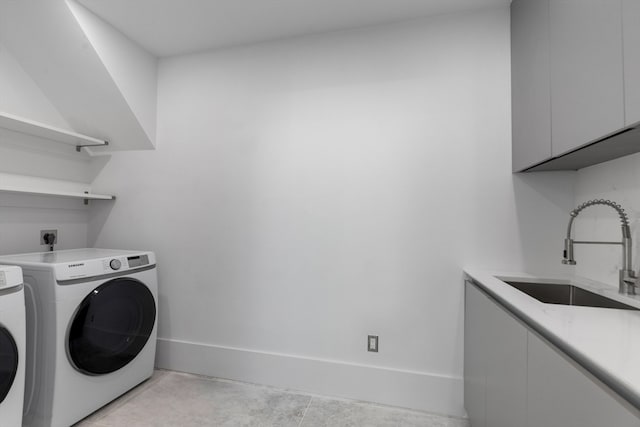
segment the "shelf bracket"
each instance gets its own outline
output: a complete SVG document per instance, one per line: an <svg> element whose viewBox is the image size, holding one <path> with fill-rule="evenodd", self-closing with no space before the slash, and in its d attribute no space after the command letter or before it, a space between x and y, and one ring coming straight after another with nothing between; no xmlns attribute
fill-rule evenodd
<svg viewBox="0 0 640 427"><path fill-rule="evenodd" d="M89 203L89 199L85 198L84 201L84 205L88 205ZM88 194L88 191L84 191L84 194Z"/></svg>
<svg viewBox="0 0 640 427"><path fill-rule="evenodd" d="M105 140L103 144L92 144L76 145L76 150L77 152L81 152L81 149L84 147L95 147L108 146L109 144L109 142Z"/></svg>

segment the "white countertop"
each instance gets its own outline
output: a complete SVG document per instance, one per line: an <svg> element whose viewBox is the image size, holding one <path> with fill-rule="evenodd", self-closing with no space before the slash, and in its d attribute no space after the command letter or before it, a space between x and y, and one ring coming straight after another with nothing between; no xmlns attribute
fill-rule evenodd
<svg viewBox="0 0 640 427"><path fill-rule="evenodd" d="M545 304L505 283L498 278L514 281L560 283L571 284L605 296L632 306L640 308L640 296L631 296L620 295L617 289L607 285L581 278L545 278L527 274L486 272L471 269L464 272L478 285L534 330L565 352L578 363L640 410L640 311L629 310Z"/></svg>

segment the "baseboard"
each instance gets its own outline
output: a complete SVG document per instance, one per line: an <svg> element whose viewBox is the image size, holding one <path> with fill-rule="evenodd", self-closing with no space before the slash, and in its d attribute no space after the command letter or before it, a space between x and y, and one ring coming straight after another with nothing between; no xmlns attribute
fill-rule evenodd
<svg viewBox="0 0 640 427"><path fill-rule="evenodd" d="M463 378L411 371L289 355L159 338L157 344L156 366L160 368L272 386L317 394L371 402L460 417L465 416L463 405Z"/></svg>

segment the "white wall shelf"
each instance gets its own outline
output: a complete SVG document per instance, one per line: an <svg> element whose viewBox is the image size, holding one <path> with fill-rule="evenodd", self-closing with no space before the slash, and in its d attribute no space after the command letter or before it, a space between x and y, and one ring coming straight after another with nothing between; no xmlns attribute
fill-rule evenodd
<svg viewBox="0 0 640 427"><path fill-rule="evenodd" d="M6 113L0 111L0 127L12 131L38 137L60 143L75 146L76 151L80 152L82 147L106 146L109 142L103 140L77 133L31 120Z"/></svg>
<svg viewBox="0 0 640 427"><path fill-rule="evenodd" d="M30 195L48 196L70 198L83 199L87 204L89 200L115 200L116 196L93 193L87 185L80 183L68 181L55 180L43 178L10 174L0 173L0 193L8 193Z"/></svg>
<svg viewBox="0 0 640 427"><path fill-rule="evenodd" d="M105 195L86 192L79 193L71 192L31 189L4 187L0 185L0 192L21 194L38 195L52 196L83 199L88 200L115 200L115 196L111 195Z"/></svg>

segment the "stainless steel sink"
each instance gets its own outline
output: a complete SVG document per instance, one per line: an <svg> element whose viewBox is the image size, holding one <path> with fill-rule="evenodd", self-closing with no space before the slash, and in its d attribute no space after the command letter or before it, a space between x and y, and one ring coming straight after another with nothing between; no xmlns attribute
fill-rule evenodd
<svg viewBox="0 0 640 427"><path fill-rule="evenodd" d="M572 285L564 284L535 283L511 281L504 281L508 284L522 292L544 303L555 304L607 308L633 310L640 310L640 309L608 298Z"/></svg>

